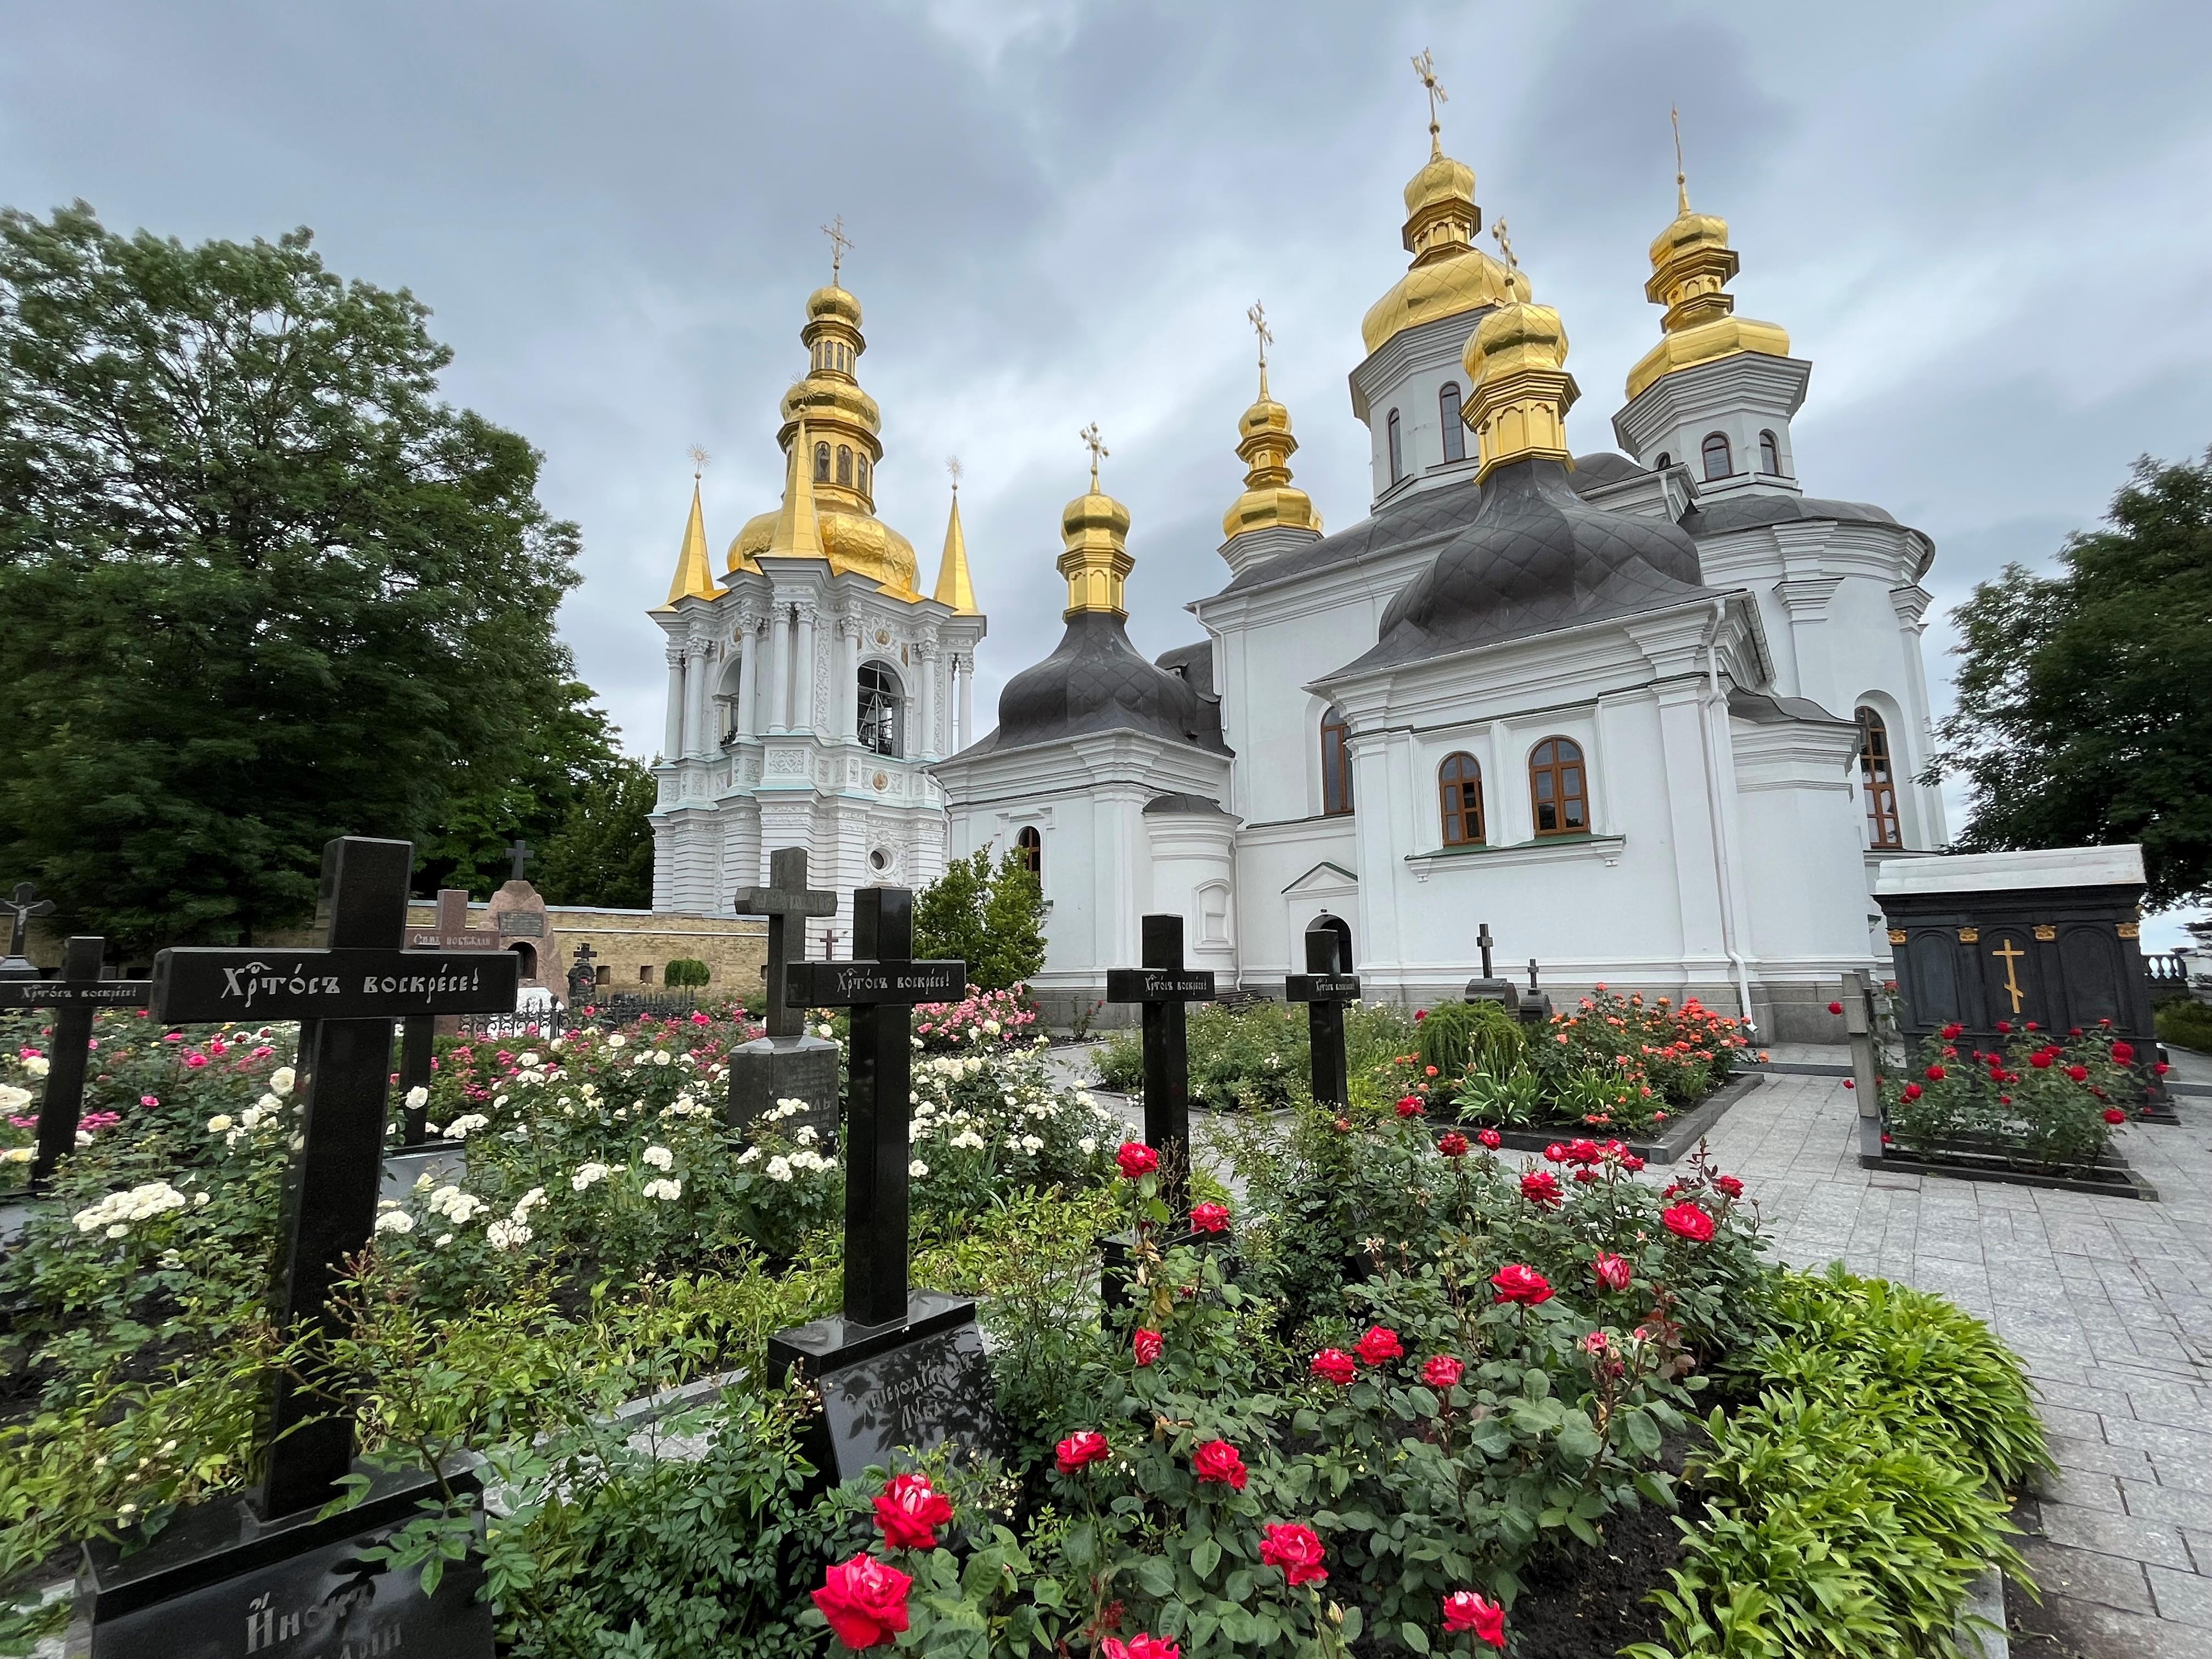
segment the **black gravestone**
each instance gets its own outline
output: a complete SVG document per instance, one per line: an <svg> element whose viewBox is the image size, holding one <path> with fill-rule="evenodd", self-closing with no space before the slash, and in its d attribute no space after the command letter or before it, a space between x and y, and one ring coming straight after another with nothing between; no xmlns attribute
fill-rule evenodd
<svg viewBox="0 0 2212 1659"><path fill-rule="evenodd" d="M1142 968L1108 971L1107 1001L1140 1004L1146 1143L1161 1154L1176 1173L1170 1189L1165 1194L1171 1213L1187 1213L1189 1158L1188 1069L1186 1004L1214 1000L1216 993L1212 972L1187 969L1182 962L1183 919L1178 915L1146 915L1140 919Z"/></svg>
<svg viewBox="0 0 2212 1659"><path fill-rule="evenodd" d="M966 982L964 963L911 960L911 892L876 887L854 894L854 962L845 963L788 963L783 995L791 1007L845 1006L852 1009L847 1115L844 1285L842 1314L773 1334L767 1347L770 1375L780 1378L796 1367L820 1389L824 1411L810 1426L805 1450L827 1480L842 1482L886 1462L894 1446L925 1451L946 1443L1003 1456L1011 1442L993 1404L993 1390L971 1301L908 1287L912 1006L957 995Z"/></svg>
<svg viewBox="0 0 2212 1659"><path fill-rule="evenodd" d="M738 892L733 905L738 914L764 916L768 922L765 1035L731 1051L726 1120L732 1127L745 1131L783 1099L804 1101L806 1109L784 1124L786 1133L802 1126L813 1127L824 1147L836 1144L837 1127L838 1049L835 1042L805 1032L805 1006L790 1006L786 994L794 946L799 958L805 955L805 918L836 914L835 892L808 890L808 854L805 848L778 848L769 854L770 883Z"/></svg>
<svg viewBox="0 0 2212 1659"><path fill-rule="evenodd" d="M1286 976L1285 1001L1307 1003L1309 1009L1311 1087L1316 1103L1342 1108L1348 1103L1348 1070L1345 1025L1345 1005L1359 1000L1360 981L1340 960L1341 941L1334 928L1310 928L1305 934L1306 974Z"/></svg>
<svg viewBox="0 0 2212 1659"><path fill-rule="evenodd" d="M33 1196L42 1192L63 1158L74 1149L82 1109L94 1013L101 1007L137 1007L147 1005L151 987L148 981L102 981L105 939L98 936L76 936L67 942L60 981L0 981L0 1009L39 1006L57 1011L47 1054L49 1069L39 1114L37 1148L29 1185Z"/></svg>
<svg viewBox="0 0 2212 1659"><path fill-rule="evenodd" d="M578 945L574 952L572 966L568 974L568 988L570 1010L579 1012L595 1000L597 984L596 971L592 965L598 954L587 942Z"/></svg>

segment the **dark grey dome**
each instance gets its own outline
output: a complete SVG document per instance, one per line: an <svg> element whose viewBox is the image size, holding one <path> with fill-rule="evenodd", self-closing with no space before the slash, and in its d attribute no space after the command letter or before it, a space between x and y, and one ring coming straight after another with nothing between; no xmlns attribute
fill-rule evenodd
<svg viewBox="0 0 2212 1659"><path fill-rule="evenodd" d="M1389 666L1709 596L1692 537L1665 520L1592 507L1576 494L1565 468L1553 459L1528 459L1500 467L1481 485L1480 503L1468 525L1443 546L1431 566L1399 593L1383 616L1376 647L1340 673Z"/></svg>
<svg viewBox="0 0 2212 1659"><path fill-rule="evenodd" d="M1051 655L1013 677L1000 694L998 730L981 747L1006 748L1108 730L1136 730L1200 747L1221 750L1218 723L1202 710L1200 694L1184 676L1146 660L1127 640L1122 619L1106 611L1081 612L1068 621L1061 642Z"/></svg>

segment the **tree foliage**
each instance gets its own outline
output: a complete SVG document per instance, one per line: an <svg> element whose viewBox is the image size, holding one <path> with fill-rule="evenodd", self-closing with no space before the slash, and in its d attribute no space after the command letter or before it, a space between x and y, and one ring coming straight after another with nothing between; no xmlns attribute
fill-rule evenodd
<svg viewBox="0 0 2212 1659"><path fill-rule="evenodd" d="M540 459L520 436L437 400L437 376L451 356L425 331L426 310L409 294L343 280L325 269L305 230L251 244L118 236L81 203L44 221L13 210L0 213L0 678L9 688L9 718L0 728L0 832L11 878L34 877L58 896L74 925L105 932L129 949L191 939L246 939L310 913L323 842L343 833L409 837L426 851L426 867L488 891L484 855L530 818L550 781L605 735L553 632L555 607L576 582L574 526L550 519L534 495Z"/></svg>
<svg viewBox="0 0 2212 1659"><path fill-rule="evenodd" d="M590 756L582 784L571 789L530 873L548 902L646 909L651 906L654 849L649 815L657 800L657 786L650 769L636 758L612 752L610 738L607 754Z"/></svg>
<svg viewBox="0 0 2212 1659"><path fill-rule="evenodd" d="M957 957L968 963L968 981L983 989L1003 989L1024 981L1044 966L1043 900L1038 878L1024 866L1019 851L1012 848L994 862L988 843L966 858L951 860L944 875L918 894L915 907L915 949L918 957Z"/></svg>
<svg viewBox="0 0 2212 1659"><path fill-rule="evenodd" d="M2135 842L2143 845L2150 905L2160 908L2203 899L2212 888L2212 452L2196 464L2166 465L2143 459L2113 501L2105 529L2069 538L2056 575L2040 576L2014 563L1952 613L1962 635L1956 713L1942 724L1929 778L1955 773L1966 780L1972 818L1958 845L1964 851Z"/></svg>

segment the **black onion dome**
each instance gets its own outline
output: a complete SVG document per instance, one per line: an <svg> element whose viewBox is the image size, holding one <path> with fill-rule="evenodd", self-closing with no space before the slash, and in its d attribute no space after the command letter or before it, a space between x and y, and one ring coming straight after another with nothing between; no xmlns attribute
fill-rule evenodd
<svg viewBox="0 0 2212 1659"><path fill-rule="evenodd" d="M1401 591L1385 612L1374 647L1340 673L1395 665L1705 597L1696 547L1690 535L1665 520L1592 507L1576 494L1565 469L1556 460L1531 457L1499 467L1481 486L1480 504L1467 526L1445 544L1429 568Z"/></svg>
<svg viewBox="0 0 2212 1659"><path fill-rule="evenodd" d="M1001 749L1114 730L1134 730L1202 747L1221 750L1218 721L1207 719L1200 694L1184 676L1146 660L1127 640L1121 618L1107 611L1085 611L1069 618L1061 642L1050 656L1012 678L1000 695L999 727L986 744Z"/></svg>

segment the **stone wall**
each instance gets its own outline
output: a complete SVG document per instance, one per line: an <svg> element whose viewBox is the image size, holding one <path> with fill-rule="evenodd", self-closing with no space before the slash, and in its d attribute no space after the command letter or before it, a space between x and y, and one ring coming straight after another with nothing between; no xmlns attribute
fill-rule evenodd
<svg viewBox="0 0 2212 1659"><path fill-rule="evenodd" d="M724 994L757 998L767 951L764 919L574 906L546 906L550 929L542 969L544 982L565 996L566 976L578 947L588 944L596 955L593 963L611 992L660 991L668 962L684 957L706 963L711 977L703 994L711 999ZM423 928L434 924L434 904L419 900L410 905L409 927ZM470 926L489 929L491 922L487 904L471 903Z"/></svg>

